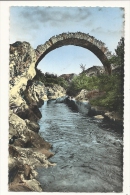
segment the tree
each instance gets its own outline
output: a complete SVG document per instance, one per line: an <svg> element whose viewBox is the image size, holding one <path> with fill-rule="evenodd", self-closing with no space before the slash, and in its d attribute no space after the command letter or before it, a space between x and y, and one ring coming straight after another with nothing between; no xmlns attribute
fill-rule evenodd
<svg viewBox="0 0 130 195"><path fill-rule="evenodd" d="M123 71L124 65L124 38L122 37L118 43L117 48L115 50L115 55L112 55L114 56L110 59L110 63L114 65L115 66L119 66Z"/></svg>
<svg viewBox="0 0 130 195"><path fill-rule="evenodd" d="M124 66L124 40L123 36L120 40L120 42L118 42L118 45L116 51L115 49L116 54L117 62L119 66Z"/></svg>
<svg viewBox="0 0 130 195"><path fill-rule="evenodd" d="M110 61L110 63L113 63L117 68L118 66L118 71L114 74L110 75L112 76L103 75L99 77L99 90L103 90L107 92L106 93L105 97L101 98L98 99L100 100L95 100L92 102L90 103L95 103L95 105L105 106L105 107L111 111L117 111L122 117L123 115L123 93L124 75L124 38L122 37L118 43L117 47L115 50L115 54Z"/></svg>
<svg viewBox="0 0 130 195"><path fill-rule="evenodd" d="M61 86L66 89L68 85L64 78L61 78L56 75L58 74L55 74L47 72L44 74L44 72L43 74L41 70L36 68L36 75L33 80L38 81L40 81L44 83L46 87L47 86L55 84L57 84Z"/></svg>
<svg viewBox="0 0 130 195"><path fill-rule="evenodd" d="M80 67L82 71L81 73L85 73L84 72L86 69L86 65L81 64Z"/></svg>
<svg viewBox="0 0 130 195"><path fill-rule="evenodd" d="M73 95L77 95L82 89L91 90L89 91L97 89L101 92L105 92L104 95L98 98L92 99L90 101L91 104L96 106L100 106L104 107L110 111L115 111L119 113L122 118L123 114L123 84L124 76L123 72L124 68L124 38L121 38L121 39L118 44L116 49L115 50L115 56L114 54L110 62L110 63L114 63L118 68L118 71L115 73L111 75L108 75L104 74L92 77L87 77L85 73L85 67L82 63L80 66L81 70L82 68L82 73L77 76L74 78L73 79L68 89L68 94Z"/></svg>

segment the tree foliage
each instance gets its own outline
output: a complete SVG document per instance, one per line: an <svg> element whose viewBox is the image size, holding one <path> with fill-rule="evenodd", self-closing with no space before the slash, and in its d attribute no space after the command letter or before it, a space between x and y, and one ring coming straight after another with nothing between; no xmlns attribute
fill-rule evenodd
<svg viewBox="0 0 130 195"><path fill-rule="evenodd" d="M44 83L46 87L47 86L50 86L50 84L57 84L61 86L66 89L68 85L64 78L60 77L59 77L55 74L54 74L47 72L45 74L43 73L42 72L40 69L36 69L36 77L35 75L34 80L40 81Z"/></svg>
<svg viewBox="0 0 130 195"><path fill-rule="evenodd" d="M119 70L115 73L109 76L110 75L103 74L98 76L88 77L86 76L84 72L78 76L74 77L67 91L69 95L77 95L79 91L83 90L81 89L92 90L99 89L99 91L103 91L106 92L104 96L96 99L90 100L91 105L102 106L106 108L110 111L116 111L120 113L122 116L123 112L123 91L124 65L124 38L121 38L120 42L119 42L117 47L115 50L115 54L109 62L115 65L115 67L119 67Z"/></svg>
<svg viewBox="0 0 130 195"><path fill-rule="evenodd" d="M112 55L114 56L110 59L110 63L114 65L115 66L119 66L123 72L124 64L124 38L122 37L118 43L117 48L115 50L115 55Z"/></svg>

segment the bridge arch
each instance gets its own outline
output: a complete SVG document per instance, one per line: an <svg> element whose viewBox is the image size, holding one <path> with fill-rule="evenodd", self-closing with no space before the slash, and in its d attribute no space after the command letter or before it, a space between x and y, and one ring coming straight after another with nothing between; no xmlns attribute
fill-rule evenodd
<svg viewBox="0 0 130 195"><path fill-rule="evenodd" d="M112 56L111 53L102 41L95 39L95 37L89 35L81 32L78 32L74 33L71 32L67 33L63 33L52 37L47 41L43 44L38 46L37 47L35 50L37 58L36 65L37 68L38 63L50 52L55 49L66 45L70 45L79 46L89 50L97 56L102 63L104 67L106 72L109 74L111 74L111 65L109 61L109 60Z"/></svg>

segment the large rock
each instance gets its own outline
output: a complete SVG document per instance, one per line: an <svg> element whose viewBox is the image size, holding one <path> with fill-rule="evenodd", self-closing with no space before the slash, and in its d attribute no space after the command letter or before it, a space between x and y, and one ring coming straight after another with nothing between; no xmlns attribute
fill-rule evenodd
<svg viewBox="0 0 130 195"><path fill-rule="evenodd" d="M97 115L93 117L96 119L103 119L105 118L101 115Z"/></svg>
<svg viewBox="0 0 130 195"><path fill-rule="evenodd" d="M69 97L65 99L65 103L70 107L73 108L71 109L77 111L86 115L86 113L87 115L89 111L91 107L91 106L89 102L90 101L84 101L86 100L82 101L79 101L74 99L74 98Z"/></svg>
<svg viewBox="0 0 130 195"><path fill-rule="evenodd" d="M75 97L75 100L84 101L84 100L88 100L87 93L88 95L88 91L84 89L82 89L79 94Z"/></svg>
<svg viewBox="0 0 130 195"><path fill-rule="evenodd" d="M9 134L9 187L9 191L37 191L41 193L42 189L39 182L35 179L37 175L37 172L35 171L35 167L39 165L39 166L43 166L47 167L49 166L56 165L51 163L46 159L54 155L49 151L48 151L51 147L51 145L42 138L35 132L33 131L38 131L39 127L36 123L28 120L24 120L22 119L17 115L12 112L14 111L10 111L9 120L10 127Z"/></svg>
<svg viewBox="0 0 130 195"><path fill-rule="evenodd" d="M60 77L64 78L69 84L76 75L75 73L70 73L72 74L63 74L58 77Z"/></svg>
<svg viewBox="0 0 130 195"><path fill-rule="evenodd" d="M84 114L88 114L89 110L91 109L91 105L90 105L89 101L83 100L85 101L75 101L75 103L78 109L78 111Z"/></svg>
<svg viewBox="0 0 130 195"><path fill-rule="evenodd" d="M84 89L83 88L75 98L76 100L81 101L85 101L97 98L102 96L106 93L104 91L100 91L97 89L89 91L88 91Z"/></svg>
<svg viewBox="0 0 130 195"><path fill-rule="evenodd" d="M30 148L26 149L18 147L13 146L9 146L9 169L9 191L34 191L41 192L42 190L40 183L34 178L37 176L37 172L35 170L35 166L43 166L47 168L49 166L54 166L55 164L50 163L47 159L47 158L40 150L36 152L32 149ZM24 188L23 186L25 185L26 187Z"/></svg>
<svg viewBox="0 0 130 195"><path fill-rule="evenodd" d="M97 106L91 106L91 108L88 113L89 117L90 116L103 115L103 117L106 110L106 108Z"/></svg>
<svg viewBox="0 0 130 195"><path fill-rule="evenodd" d="M85 75L90 77L93 76L97 76L105 73L105 70L103 66L95 66L91 67L84 71L84 73L87 74Z"/></svg>
<svg viewBox="0 0 130 195"><path fill-rule="evenodd" d="M55 102L58 103L64 103L67 97L68 96L63 96L58 98L57 98Z"/></svg>
<svg viewBox="0 0 130 195"><path fill-rule="evenodd" d="M26 100L25 102L22 96L24 94L22 94L23 92L26 88L28 80L32 80L36 73L35 68L36 57L35 50L31 47L29 43L25 42L17 42L14 44L10 45L10 104L15 103L15 105L20 106L22 102L25 106L26 104Z"/></svg>
<svg viewBox="0 0 130 195"><path fill-rule="evenodd" d="M29 105L31 106L27 108L29 109L19 109L14 113L16 114L21 118L25 120L25 119L29 119L31 121L35 121L35 122L40 119L42 115L41 114L41 113L38 108L37 104L33 105Z"/></svg>
<svg viewBox="0 0 130 195"><path fill-rule="evenodd" d="M28 83L27 90L28 96L32 97L31 98L31 101L35 102L35 104L36 102L38 106L41 106L47 98L46 89L45 85L41 82L39 81L33 81L35 80L31 81ZM25 97L26 99L26 94Z"/></svg>
<svg viewBox="0 0 130 195"><path fill-rule="evenodd" d="M46 87L47 92L47 96L49 100L53 99L57 99L58 98L66 95L66 92L64 88L56 84L52 84L54 85L50 85L49 87Z"/></svg>
<svg viewBox="0 0 130 195"><path fill-rule="evenodd" d="M32 147L41 148L42 147L46 149L50 149L52 145L47 142L36 133L34 131L34 125L36 125L34 122L32 127L32 125L30 125L30 130L28 127L26 123L27 121L22 119L11 111L10 112L9 121L9 125L11 130L9 130L9 140L14 137L14 139L12 143L10 144L14 144L16 142L14 141L18 139L18 138L22 140L23 143L24 141L24 147L27 147L28 144L31 148ZM35 127L38 128L38 127L39 126ZM29 124L29 121L28 122Z"/></svg>
<svg viewBox="0 0 130 195"><path fill-rule="evenodd" d="M117 122L118 123L123 123L123 118L119 115L120 114L113 111L111 113L110 111L106 111L104 114L104 116L105 118L110 120L113 121Z"/></svg>

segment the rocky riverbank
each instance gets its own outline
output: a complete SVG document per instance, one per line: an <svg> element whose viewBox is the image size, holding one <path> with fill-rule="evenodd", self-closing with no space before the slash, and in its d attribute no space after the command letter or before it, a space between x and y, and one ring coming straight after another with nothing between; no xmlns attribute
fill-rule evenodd
<svg viewBox="0 0 130 195"><path fill-rule="evenodd" d="M104 95L104 92L100 92L99 90L88 91L84 89L82 89L77 96L73 97L70 97L65 100L65 101L68 105L74 107L72 108L77 109L82 113L89 115L87 116L94 117L96 119L103 119L109 122L109 121L113 123L117 124L121 126L123 126L123 120L119 114L113 111L109 112L106 108L98 106L94 106L90 104L90 100L96 98L100 97Z"/></svg>
<svg viewBox="0 0 130 195"><path fill-rule="evenodd" d="M45 96L44 85L45 84L33 82L29 82L23 94L24 100L26 100L27 105L23 104L19 106L15 103L10 104L9 123L9 191L38 191L40 192L44 190L41 187L39 182L35 179L37 175L35 168L37 166L43 166L47 168L49 166L54 166L55 164L50 163L47 159L54 155L53 153L49 151L51 145L42 138L38 134L40 128L37 122L41 117L41 114L38 107L44 104L44 98L48 98L46 94Z"/></svg>
<svg viewBox="0 0 130 195"><path fill-rule="evenodd" d="M35 170L35 166L39 166L38 165L47 167L53 165L46 159L54 155L49 150L51 147L51 145L38 135L36 131L38 131L39 128L36 122L33 122L27 119L24 120L19 117L11 111L10 110L9 124L10 128L9 129L9 191L42 191L42 187L41 189L39 182L34 178L38 175L37 174Z"/></svg>
<svg viewBox="0 0 130 195"><path fill-rule="evenodd" d="M38 133L40 128L37 122L42 116L40 110L39 112L39 107L44 104L45 99L57 98L65 94L65 90L59 86L55 86L46 88L42 82L36 81L32 81L36 73L35 69L35 65L37 60L37 56L34 49L26 42L16 42L10 46L10 86L9 109L9 161L8 159L9 167L9 191L35 191L40 192L45 190L41 188L40 183L36 179L37 174L36 170L36 166L42 166L46 167L56 165L49 162L48 159L55 154L49 151L52 145L41 138Z"/></svg>
<svg viewBox="0 0 130 195"><path fill-rule="evenodd" d="M23 100L19 106L17 103L17 101L11 102L10 106L9 119L9 191L42 191L40 184L36 179L37 173L35 170L35 166L39 166L38 165L47 167L50 166L54 166L47 159L54 155L48 150L51 148L51 144L47 143L44 139L39 136L38 132L40 128L37 122L41 117L41 114L38 107L44 104L44 85L41 83L39 84L31 82L28 82L26 89L22 92L21 100Z"/></svg>
<svg viewBox="0 0 130 195"><path fill-rule="evenodd" d="M37 175L35 168L37 166L42 166L46 167L50 166L54 166L55 164L50 163L47 159L54 155L53 153L49 151L51 145L42 138L38 134L40 128L37 122L41 117L41 112L40 114L39 107L45 102L41 98L42 94L43 86L42 86L40 91L41 82L38 90L38 86L34 82L29 88L25 90L24 97L26 100L28 107L23 110L23 106L18 106L15 104L11 104L10 108L9 119L9 191L44 191L41 187L39 182L35 179Z"/></svg>

